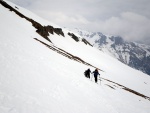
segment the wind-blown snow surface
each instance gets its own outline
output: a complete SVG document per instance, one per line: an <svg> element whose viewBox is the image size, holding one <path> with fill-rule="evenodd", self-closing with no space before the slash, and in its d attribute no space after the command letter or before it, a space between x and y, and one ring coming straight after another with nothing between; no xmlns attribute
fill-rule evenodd
<svg viewBox="0 0 150 113"><path fill-rule="evenodd" d="M98 112L105 113L150 113L149 105L150 107L150 101L141 97L128 92L120 88L114 87L115 89L110 88L106 84L112 85L111 84L103 80L97 84L93 80L86 79L83 74L84 70L88 68L94 71L94 68L85 65L69 59L49 49L32 38L37 38L47 43L48 44L52 44L48 42L35 32L36 30L31 23L12 12L0 5L0 65L0 113L100 113ZM55 34L48 36L54 45L63 49L70 53L83 59L87 62L105 71L104 72L100 72L102 77L113 81L123 85L141 93L147 96L150 96L150 77L123 64L111 57L90 46L86 45L82 42L76 42L71 38L67 34L67 30L63 29L66 37L59 36ZM22 13L29 17L42 24L51 24L28 11L18 6L17 6ZM15 7L15 5L7 1L11 6Z"/></svg>

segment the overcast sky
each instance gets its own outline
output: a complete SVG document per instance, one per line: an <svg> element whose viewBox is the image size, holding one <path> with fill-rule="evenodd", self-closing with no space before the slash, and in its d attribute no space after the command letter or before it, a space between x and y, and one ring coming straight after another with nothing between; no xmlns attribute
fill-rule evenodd
<svg viewBox="0 0 150 113"><path fill-rule="evenodd" d="M121 36L126 39L131 40L140 40L150 44L150 0L8 0L31 11L51 22L63 27L74 28L78 28L90 31L98 31L103 33L104 34L117 35Z"/></svg>

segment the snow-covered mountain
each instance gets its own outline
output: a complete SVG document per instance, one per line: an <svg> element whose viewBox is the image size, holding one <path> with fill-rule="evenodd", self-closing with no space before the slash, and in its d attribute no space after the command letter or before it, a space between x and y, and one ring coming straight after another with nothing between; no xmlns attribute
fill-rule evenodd
<svg viewBox="0 0 150 113"><path fill-rule="evenodd" d="M134 68L150 75L150 46L134 42L125 41L122 37L116 36L111 36L105 35L99 32L91 32L85 31L78 29L74 29L73 31L77 33L86 39L89 40L90 43L98 48L102 51L110 55L124 63Z"/></svg>
<svg viewBox="0 0 150 113"><path fill-rule="evenodd" d="M74 33L60 27L52 23L41 18L27 10L8 1L0 0L0 113L85 113L100 113L98 112L107 113L150 113L150 77L145 74L126 65L93 47L87 40ZM93 77L91 74L91 79L84 78L83 72L89 67L92 71L99 67L101 76L101 82L99 79L98 84L94 83Z"/></svg>

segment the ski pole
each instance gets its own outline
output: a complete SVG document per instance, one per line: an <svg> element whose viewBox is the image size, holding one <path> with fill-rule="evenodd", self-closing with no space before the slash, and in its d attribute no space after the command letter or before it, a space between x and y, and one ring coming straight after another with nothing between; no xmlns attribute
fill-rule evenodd
<svg viewBox="0 0 150 113"><path fill-rule="evenodd" d="M92 82L93 75L91 72L91 80Z"/></svg>
<svg viewBox="0 0 150 113"><path fill-rule="evenodd" d="M100 84L101 86L101 79L99 75Z"/></svg>

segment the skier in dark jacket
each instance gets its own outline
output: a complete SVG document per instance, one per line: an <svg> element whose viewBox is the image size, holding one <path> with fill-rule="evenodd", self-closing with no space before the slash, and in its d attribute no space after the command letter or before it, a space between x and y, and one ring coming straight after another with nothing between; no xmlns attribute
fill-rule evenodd
<svg viewBox="0 0 150 113"><path fill-rule="evenodd" d="M97 83L97 76L99 75L100 77L99 71L98 73L98 69L95 69L95 71L93 71L94 76L95 80L95 83Z"/></svg>
<svg viewBox="0 0 150 113"><path fill-rule="evenodd" d="M87 78L91 78L90 77L91 70L89 69L87 69L84 73Z"/></svg>

